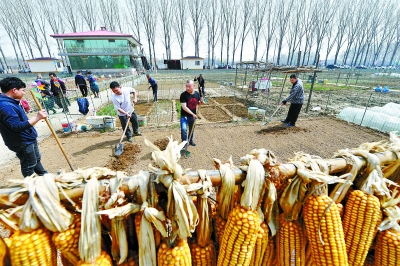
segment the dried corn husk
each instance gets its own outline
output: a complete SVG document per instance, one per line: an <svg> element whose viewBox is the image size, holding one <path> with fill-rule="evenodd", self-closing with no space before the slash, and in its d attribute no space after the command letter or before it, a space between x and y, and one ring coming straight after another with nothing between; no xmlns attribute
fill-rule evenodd
<svg viewBox="0 0 400 266"><path fill-rule="evenodd" d="M383 209L383 212L386 217L385 218L382 222L378 228L380 231L384 231L390 229L400 232L400 223L399 225L400 219L400 208L397 206L393 206L391 207L390 207Z"/></svg>
<svg viewBox="0 0 400 266"><path fill-rule="evenodd" d="M82 203L81 226L81 234L79 240L79 254L81 259L85 262L93 262L100 256L101 252L101 224L99 216L95 214L99 207L99 196L98 182L97 178L90 178L87 183L84 191Z"/></svg>
<svg viewBox="0 0 400 266"><path fill-rule="evenodd" d="M128 255L128 247L127 236L125 227L124 222L124 217L120 217L116 218L111 219L111 236L112 242L111 253L114 260L119 264L123 263L126 259Z"/></svg>
<svg viewBox="0 0 400 266"><path fill-rule="evenodd" d="M227 162L223 163L219 160L215 158L213 160L214 165L220 172L222 180L222 184L218 192L218 200L217 200L219 204L218 209L219 214L223 219L227 220L229 212L234 208L235 200L234 202L235 182L235 175L233 171L234 166L232 160L231 156Z"/></svg>
<svg viewBox="0 0 400 266"><path fill-rule="evenodd" d="M186 145L186 140L180 144L171 138L165 150L162 151L148 140L145 140L146 145L153 149L152 157L158 167L149 164L149 170L157 175L156 182L161 182L164 186L168 188L168 193L167 216L170 218L172 227L173 234L170 239L171 244L175 242L178 235L180 239L186 240L195 229L198 223L198 216L195 205L186 192L185 187L180 182L183 173L183 169L178 163L181 149Z"/></svg>
<svg viewBox="0 0 400 266"><path fill-rule="evenodd" d="M203 248L207 246L211 239L211 220L209 215L208 202L208 197L211 193L212 183L210 178L206 174L206 170L198 170L199 175L202 183L203 184L203 188L201 192L203 194L198 194L199 200L198 198L197 210L199 214L199 223L196 228L197 242L198 245Z"/></svg>

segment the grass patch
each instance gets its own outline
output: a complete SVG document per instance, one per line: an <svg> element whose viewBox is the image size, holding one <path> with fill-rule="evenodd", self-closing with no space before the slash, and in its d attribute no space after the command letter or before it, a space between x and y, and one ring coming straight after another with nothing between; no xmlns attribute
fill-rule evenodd
<svg viewBox="0 0 400 266"><path fill-rule="evenodd" d="M112 104L110 104L106 106L98 111L97 112L98 115L103 116L115 116L117 115L117 111L114 109L114 105Z"/></svg>
<svg viewBox="0 0 400 266"><path fill-rule="evenodd" d="M182 118L181 117L181 104L178 100L176 103L176 108L178 119Z"/></svg>
<svg viewBox="0 0 400 266"><path fill-rule="evenodd" d="M351 87L347 86L338 86L326 84L321 84L315 83L314 86L313 90L318 91L338 90L344 90L351 89ZM310 89L311 87L311 83L305 83L303 85L305 89Z"/></svg>

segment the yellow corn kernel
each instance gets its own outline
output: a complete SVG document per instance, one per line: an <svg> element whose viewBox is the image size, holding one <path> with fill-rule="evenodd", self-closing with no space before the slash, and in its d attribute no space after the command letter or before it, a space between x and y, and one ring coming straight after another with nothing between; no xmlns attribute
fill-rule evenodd
<svg viewBox="0 0 400 266"><path fill-rule="evenodd" d="M37 265L44 266L57 265L57 252L51 240L51 232L44 228L40 228L28 233L17 230L10 239L6 243L10 243L9 249L10 251L11 263L13 266L28 265L32 266Z"/></svg>
<svg viewBox="0 0 400 266"><path fill-rule="evenodd" d="M215 221L215 228L216 238L219 245L221 245L221 242L223 237L224 231L226 224L227 221L223 219L220 215L217 215Z"/></svg>
<svg viewBox="0 0 400 266"><path fill-rule="evenodd" d="M272 238L270 234L269 235L269 230L268 225L266 225L263 221L258 232L258 233L255 247L253 252L251 261L250 265L254 266L271 265L274 251L274 248ZM271 241L272 243L272 249L271 246Z"/></svg>
<svg viewBox="0 0 400 266"><path fill-rule="evenodd" d="M367 194L360 190L353 190L350 194L346 204L346 208L343 220L343 227L345 238L348 261L349 265L356 266L363 266L365 260L377 232L377 229L382 219L382 213L380 207L380 201L376 196Z"/></svg>
<svg viewBox="0 0 400 266"><path fill-rule="evenodd" d="M167 244L163 243L161 244L157 254L157 259L158 265L164 265L187 266L191 266L192 264L191 254L187 241L185 240L180 239L175 247L171 248L169 248Z"/></svg>
<svg viewBox="0 0 400 266"><path fill-rule="evenodd" d="M305 203L303 210L307 238L309 242L312 253L312 259L315 266L326 266L333 265L348 266L348 263L343 229L338 208L336 204L331 204L330 209L326 211L332 200L332 199L325 195L321 195L317 196L309 196ZM323 244L321 241L322 238Z"/></svg>
<svg viewBox="0 0 400 266"><path fill-rule="evenodd" d="M55 232L52 237L52 241L54 245L61 253L64 260L68 260L72 265L77 265L80 259L79 254L79 250L78 246L81 227L81 220L79 215L74 215L74 221L65 232Z"/></svg>
<svg viewBox="0 0 400 266"><path fill-rule="evenodd" d="M113 266L113 263L111 258L105 251L101 251L101 255L97 258L95 262L87 262L79 261L77 265L78 266Z"/></svg>
<svg viewBox="0 0 400 266"><path fill-rule="evenodd" d="M221 245L220 245L218 261L218 266L236 265L249 266L251 261L251 257L255 246L260 225L258 212L254 211L248 210L239 205L238 205L229 213L228 220L225 229Z"/></svg>
<svg viewBox="0 0 400 266"><path fill-rule="evenodd" d="M279 228L277 236L277 254L280 265L305 266L305 256L306 238L303 229L302 224L298 221L287 221L282 214L279 221Z"/></svg>
<svg viewBox="0 0 400 266"><path fill-rule="evenodd" d="M195 266L215 266L216 264L216 250L214 244L210 241L208 245L204 247L200 247L197 243L189 244L190 248L192 260L192 265Z"/></svg>
<svg viewBox="0 0 400 266"><path fill-rule="evenodd" d="M396 231L392 229L389 229L378 233L377 239L377 243L375 249L375 262L374 266L400 266L400 232Z"/></svg>

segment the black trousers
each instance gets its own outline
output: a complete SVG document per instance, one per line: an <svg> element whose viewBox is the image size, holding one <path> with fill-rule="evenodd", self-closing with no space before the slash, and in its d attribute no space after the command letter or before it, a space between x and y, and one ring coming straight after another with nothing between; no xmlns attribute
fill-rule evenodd
<svg viewBox="0 0 400 266"><path fill-rule="evenodd" d="M133 111L132 115L131 116L129 120L128 117L129 116L118 116L121 123L122 129L123 130L124 130L127 123L131 122L134 133L138 133L139 128L138 123L137 114L136 116L136 111ZM125 134L128 139L132 137L132 133L129 126L128 127L125 133Z"/></svg>
<svg viewBox="0 0 400 266"><path fill-rule="evenodd" d="M157 102L158 100L157 94L158 90L158 85L156 84L153 86L152 87L154 102Z"/></svg>
<svg viewBox="0 0 400 266"><path fill-rule="evenodd" d="M79 88L81 92L83 97L87 97L88 94L88 90L87 85L79 85Z"/></svg>
<svg viewBox="0 0 400 266"><path fill-rule="evenodd" d="M291 124L294 126L298 118L298 116L301 110L303 104L295 104L291 103L287 116L285 120L286 121Z"/></svg>

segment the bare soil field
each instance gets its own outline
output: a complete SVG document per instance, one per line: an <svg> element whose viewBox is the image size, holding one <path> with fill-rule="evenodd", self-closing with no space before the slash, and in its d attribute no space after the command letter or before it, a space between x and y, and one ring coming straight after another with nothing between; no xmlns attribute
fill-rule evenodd
<svg viewBox="0 0 400 266"><path fill-rule="evenodd" d="M261 127L260 122L256 123L251 122L238 124L232 123L206 123L197 125L195 131L195 138L196 146L189 146L190 158L181 158L180 162L185 169L214 169L211 161L214 157L225 161L232 154L234 163L238 165L240 157L245 155L254 148L265 148L274 152L280 162L287 162L288 158L292 158L294 153L299 151L327 158L331 158L336 150L346 148L354 148L365 142L379 141L389 138L386 134L380 133L373 130L353 125L334 118L322 117L314 118L310 117L298 120L297 127L287 128L278 122L272 122L265 126ZM136 173L140 170L145 170L151 161L151 150L143 143L146 138L161 147L166 147L166 137L172 137L176 140L180 140L180 132L179 127L158 128L152 127L145 127L141 129L143 136L133 138L135 143L124 142L124 154L118 159L112 157L112 151L114 144L118 143L122 131L120 128L112 132L101 133L97 131L74 133L67 135L60 135L61 141L75 168L84 168L98 166L106 166L116 170L122 170L131 175ZM42 163L49 172L70 171L66 161L53 138L49 137L40 143L40 150L42 154ZM10 178L21 178L18 160L13 160L11 164L0 169L0 179L3 183Z"/></svg>

